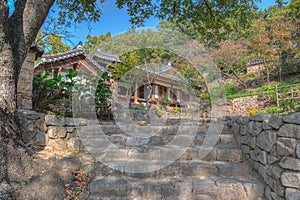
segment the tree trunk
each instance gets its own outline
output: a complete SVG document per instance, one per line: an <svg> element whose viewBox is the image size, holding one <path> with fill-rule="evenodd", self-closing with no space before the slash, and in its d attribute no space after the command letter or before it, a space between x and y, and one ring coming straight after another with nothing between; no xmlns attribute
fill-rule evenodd
<svg viewBox="0 0 300 200"><path fill-rule="evenodd" d="M20 184L29 175L31 167L31 160L26 151L20 138L20 129L18 117L17 102L16 94L17 88L17 75L15 72L15 68L12 49L8 43L4 44L0 53L0 101L0 173L1 171L0 179L0 199L17 199Z"/></svg>
<svg viewBox="0 0 300 200"><path fill-rule="evenodd" d="M32 44L49 11L55 0L15 0L15 9L12 15L9 18L8 11L8 5L6 0L0 0L0 200L17 199L18 193L21 189L21 183L30 177L32 168L32 161L25 148L20 138L20 129L18 117L17 98L17 84L20 71L22 64L24 61L28 50Z"/></svg>

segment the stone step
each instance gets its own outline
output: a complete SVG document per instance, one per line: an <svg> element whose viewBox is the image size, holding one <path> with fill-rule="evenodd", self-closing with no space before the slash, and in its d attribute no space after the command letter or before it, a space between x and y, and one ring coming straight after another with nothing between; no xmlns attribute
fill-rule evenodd
<svg viewBox="0 0 300 200"><path fill-rule="evenodd" d="M172 125L189 124L202 124L206 123L206 121L187 119L182 119L184 118L174 120L170 119L167 118L165 121L165 125ZM88 121L88 125L99 125L97 124L106 125L114 125L117 123L113 121L107 122L97 120L93 120L89 119ZM149 124L149 122L147 121L137 121L136 124ZM157 124L152 122L151 125L160 125L162 124ZM118 122L118 124L122 124L122 122ZM131 122L134 123L134 121Z"/></svg>
<svg viewBox="0 0 300 200"><path fill-rule="evenodd" d="M201 134L191 135L187 134L167 135L152 135L146 137L130 136L122 134L117 134L108 136L102 133L84 133L79 135L82 140L84 144L94 143L94 146L98 145L103 140L122 146L127 147L147 145L155 147L156 146L169 145L167 144L176 142L177 145L186 145L195 147L203 144L205 140L209 141L213 141L213 145L217 144L218 145L224 147L232 148L237 147L236 141L233 135L220 135L218 136Z"/></svg>
<svg viewBox="0 0 300 200"><path fill-rule="evenodd" d="M255 176L247 163L232 162L214 161L176 161L167 166L165 166L169 163L155 162L151 162L151 165L158 165L159 169L155 171L152 171L144 173L134 173L130 172L131 168L134 172L133 166L136 166L145 168L149 167L147 162L141 161L137 161L130 163L126 160L120 160L119 163L110 162L100 163L97 169L97 176L126 176L138 178L150 178L173 177L180 176L178 177L189 176L204 176L208 177L212 176L231 177L247 177L250 181Z"/></svg>
<svg viewBox="0 0 300 200"><path fill-rule="evenodd" d="M206 128L201 126L202 125L193 125L173 126L169 125L161 126L144 126L124 125L87 125L89 126L84 126L79 129L83 133L94 133L103 132L108 135L118 134L122 134L133 135L129 133L144 135L146 136L151 135L156 135L158 134L163 135L168 134L173 135L177 134L181 132L205 133L206 132Z"/></svg>
<svg viewBox="0 0 300 200"><path fill-rule="evenodd" d="M152 178L143 179L141 178L119 177L106 177L100 176L95 178L91 185L89 200L112 199L139 199L143 200L172 199L176 200L189 199L201 199L205 196L205 199L240 200L240 199L257 200L263 199L264 187L257 179L252 180L233 178L217 177L213 176L209 177L188 177L160 178L156 179Z"/></svg>
<svg viewBox="0 0 300 200"><path fill-rule="evenodd" d="M186 148L182 146L155 147L150 149L146 147L132 148L114 147L110 146L106 148L106 144L103 140L102 143L97 146L85 146L88 151L94 154L95 157L102 158L97 160L100 161L103 159L109 161L119 160L123 160L127 159L128 161L135 160L158 160L163 161L188 160L199 161L197 160L216 161L241 161L242 153L241 149L235 148L220 148L216 147L210 148L203 148L190 147Z"/></svg>

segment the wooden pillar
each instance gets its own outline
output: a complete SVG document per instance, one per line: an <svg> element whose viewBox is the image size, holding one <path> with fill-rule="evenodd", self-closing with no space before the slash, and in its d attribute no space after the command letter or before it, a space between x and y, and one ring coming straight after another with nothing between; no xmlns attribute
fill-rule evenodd
<svg viewBox="0 0 300 200"><path fill-rule="evenodd" d="M159 97L159 90L158 85L154 85L154 97L157 98Z"/></svg>
<svg viewBox="0 0 300 200"><path fill-rule="evenodd" d="M170 89L171 88L167 87L167 99L170 100Z"/></svg>
<svg viewBox="0 0 300 200"><path fill-rule="evenodd" d="M137 89L137 83L135 83L134 97L134 103L138 103L138 89L137 91L138 87Z"/></svg>
<svg viewBox="0 0 300 200"><path fill-rule="evenodd" d="M150 95L150 99L153 100L155 99L154 94L154 87L155 87L152 83L152 90Z"/></svg>
<svg viewBox="0 0 300 200"><path fill-rule="evenodd" d="M177 90L177 101L180 102L181 102L181 91L179 90Z"/></svg>

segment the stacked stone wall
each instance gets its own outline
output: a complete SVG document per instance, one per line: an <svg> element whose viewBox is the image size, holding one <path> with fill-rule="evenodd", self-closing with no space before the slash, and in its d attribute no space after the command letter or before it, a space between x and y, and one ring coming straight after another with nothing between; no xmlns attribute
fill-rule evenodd
<svg viewBox="0 0 300 200"><path fill-rule="evenodd" d="M258 115L247 117L230 117L230 122L228 123L235 135L236 139L242 150L243 154L243 159L248 161L253 169L258 172L265 184L265 195L268 200L282 199L293 200L300 199L300 112L285 116L271 115Z"/></svg>
<svg viewBox="0 0 300 200"><path fill-rule="evenodd" d="M58 145L62 148L69 148L75 150L81 150L83 147L80 139L77 133L77 129L88 124L86 119L72 118L60 118L53 115L49 115L28 110L20 110L19 113L20 113L19 118L21 126L21 135L22 139L26 146L38 146L42 147L47 146L58 146Z"/></svg>

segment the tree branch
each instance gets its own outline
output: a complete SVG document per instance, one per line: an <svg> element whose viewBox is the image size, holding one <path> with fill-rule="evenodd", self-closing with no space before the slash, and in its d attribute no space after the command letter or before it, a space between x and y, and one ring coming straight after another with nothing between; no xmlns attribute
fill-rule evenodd
<svg viewBox="0 0 300 200"><path fill-rule="evenodd" d="M215 17L214 16L212 12L212 9L209 5L207 1L208 0L204 0L204 2L206 6L209 10L211 17Z"/></svg>
<svg viewBox="0 0 300 200"><path fill-rule="evenodd" d="M7 26L8 28L7 23L8 9L8 5L6 1L7 0L0 0L0 23L1 21L0 26L0 53L3 48L4 43L6 34L7 32Z"/></svg>
<svg viewBox="0 0 300 200"><path fill-rule="evenodd" d="M17 81L22 64L24 61L28 50L32 44L48 13L55 0L17 0L15 3L15 10L11 16L8 20L9 28L9 34L8 38L12 49L14 60L14 76Z"/></svg>

